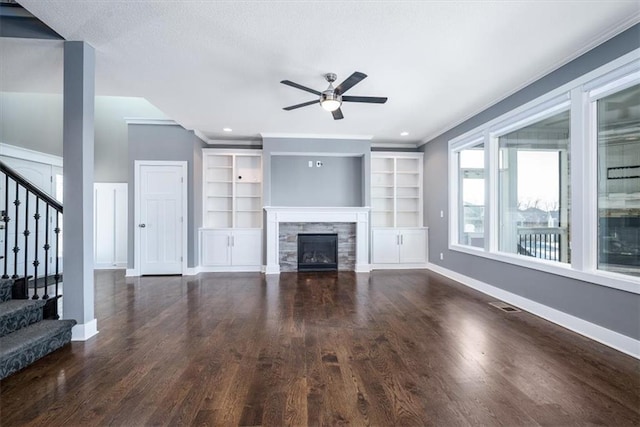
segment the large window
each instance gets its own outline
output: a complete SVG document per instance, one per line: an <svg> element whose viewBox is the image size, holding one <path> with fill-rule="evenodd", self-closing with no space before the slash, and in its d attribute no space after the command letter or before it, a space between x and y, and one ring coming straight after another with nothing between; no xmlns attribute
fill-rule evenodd
<svg viewBox="0 0 640 427"><path fill-rule="evenodd" d="M597 100L598 184L598 269L633 275L640 276L640 84L630 87Z"/></svg>
<svg viewBox="0 0 640 427"><path fill-rule="evenodd" d="M553 273L640 293L640 49L626 57L577 79L511 112L490 121L449 142L450 176L450 248Z"/></svg>
<svg viewBox="0 0 640 427"><path fill-rule="evenodd" d="M484 163L484 143L479 143L458 151L458 160L459 172L458 177L459 193L460 197L459 202L459 221L460 229L458 234L459 238L458 243L478 247L484 247L485 196Z"/></svg>
<svg viewBox="0 0 640 427"><path fill-rule="evenodd" d="M564 111L499 137L499 251L566 263L570 262L569 243L569 186L570 178L568 166L570 120L568 111Z"/></svg>

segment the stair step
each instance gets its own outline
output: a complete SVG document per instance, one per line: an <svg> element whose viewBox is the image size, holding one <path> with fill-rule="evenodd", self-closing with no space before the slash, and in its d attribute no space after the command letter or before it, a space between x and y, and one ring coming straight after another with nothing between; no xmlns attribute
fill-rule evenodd
<svg viewBox="0 0 640 427"><path fill-rule="evenodd" d="M7 301L11 299L13 282L15 282L11 279L0 279L0 302L2 302Z"/></svg>
<svg viewBox="0 0 640 427"><path fill-rule="evenodd" d="M76 320L43 320L0 338L0 380L12 374L70 342L71 338L71 328L76 324Z"/></svg>
<svg viewBox="0 0 640 427"><path fill-rule="evenodd" d="M10 300L5 302L0 303L0 337L5 336L29 325L43 320L43 308L46 302L45 300Z"/></svg>

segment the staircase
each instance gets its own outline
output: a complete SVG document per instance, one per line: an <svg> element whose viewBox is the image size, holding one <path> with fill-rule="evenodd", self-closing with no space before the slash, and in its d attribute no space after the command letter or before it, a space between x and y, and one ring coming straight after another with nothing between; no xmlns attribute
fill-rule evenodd
<svg viewBox="0 0 640 427"><path fill-rule="evenodd" d="M37 300L29 299L12 299L14 279L0 279L0 380L21 369L70 342L71 338L71 328L76 324L76 320L43 320L43 313L46 301L41 299Z"/></svg>
<svg viewBox="0 0 640 427"><path fill-rule="evenodd" d="M59 202L35 186L0 160L0 260L3 273L0 278L0 380L70 342L71 338L71 328L76 324L76 320L58 320L62 299L62 232L61 228L63 207Z"/></svg>

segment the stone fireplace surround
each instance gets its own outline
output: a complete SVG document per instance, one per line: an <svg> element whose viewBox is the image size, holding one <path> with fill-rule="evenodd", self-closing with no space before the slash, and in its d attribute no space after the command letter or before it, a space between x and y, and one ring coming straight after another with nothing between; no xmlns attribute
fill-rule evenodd
<svg viewBox="0 0 640 427"><path fill-rule="evenodd" d="M281 270L280 265L280 227L282 223L353 223L355 227L355 261L353 270L357 272L370 272L369 257L369 214L370 208L366 207L265 207L266 215L266 259L265 274L279 274Z"/></svg>

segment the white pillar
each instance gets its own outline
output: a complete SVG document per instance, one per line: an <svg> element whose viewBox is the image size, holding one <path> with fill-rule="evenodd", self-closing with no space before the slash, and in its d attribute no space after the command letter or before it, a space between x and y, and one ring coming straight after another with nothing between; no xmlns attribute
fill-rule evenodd
<svg viewBox="0 0 640 427"><path fill-rule="evenodd" d="M63 223L63 318L74 319L79 323L72 329L72 341L84 341L97 333L97 322L94 316L93 243L93 192L94 170L94 129L95 55L94 49L85 42L72 41L64 43L63 141L64 174L63 201L64 210Z"/></svg>

